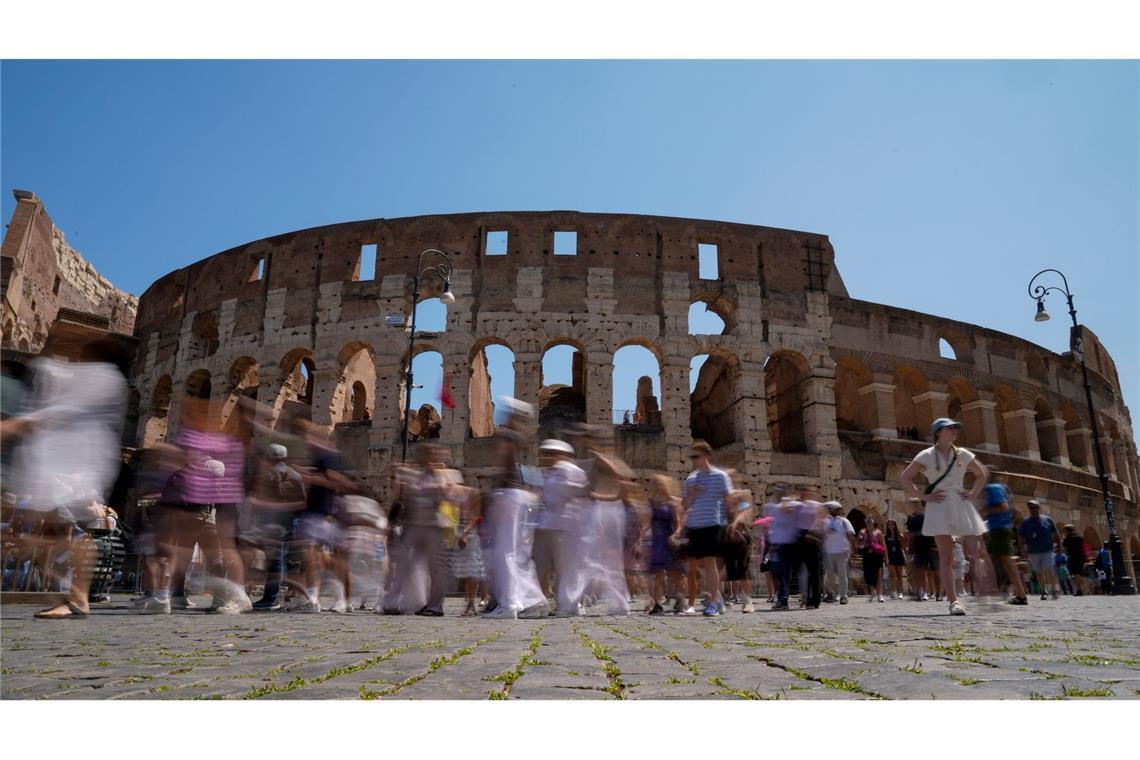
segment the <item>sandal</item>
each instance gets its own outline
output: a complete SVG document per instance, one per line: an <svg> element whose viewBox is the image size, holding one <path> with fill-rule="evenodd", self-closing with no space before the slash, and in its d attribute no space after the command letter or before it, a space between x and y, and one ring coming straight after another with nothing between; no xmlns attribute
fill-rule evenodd
<svg viewBox="0 0 1140 760"><path fill-rule="evenodd" d="M66 601L62 604L36 612L33 617L40 619L58 619L85 618L90 617L90 611L81 609L70 601ZM49 614L53 611L65 606L66 612L62 614Z"/></svg>
<svg viewBox="0 0 1140 760"><path fill-rule="evenodd" d="M433 610L427 608L423 608L414 614L421 616L438 617L442 617L443 613L439 611Z"/></svg>

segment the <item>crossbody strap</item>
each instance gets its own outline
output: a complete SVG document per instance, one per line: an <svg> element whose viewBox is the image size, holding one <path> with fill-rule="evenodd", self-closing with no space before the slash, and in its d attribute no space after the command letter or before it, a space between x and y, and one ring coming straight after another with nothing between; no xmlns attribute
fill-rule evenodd
<svg viewBox="0 0 1140 760"><path fill-rule="evenodd" d="M924 495L929 495L949 474L952 470L956 462L959 451L955 446L953 456L950 461L945 472L944 472L934 481L927 486L924 492ZM936 449L935 451L935 457L937 458Z"/></svg>

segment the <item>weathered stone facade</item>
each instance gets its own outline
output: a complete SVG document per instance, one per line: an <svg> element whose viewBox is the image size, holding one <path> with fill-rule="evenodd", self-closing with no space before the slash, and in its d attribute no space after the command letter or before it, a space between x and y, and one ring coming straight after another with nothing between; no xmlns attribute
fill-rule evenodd
<svg viewBox="0 0 1140 760"><path fill-rule="evenodd" d="M1107 537L1078 367L1071 354L1057 355L1028 342L978 326L852 299L835 268L833 247L824 235L714 221L573 212L497 212L361 221L287 233L225 251L161 278L141 296L136 327L139 349L135 381L143 396L138 435L147 444L164 436L181 394L209 395L227 417L240 394L258 398L271 425L292 409L327 427L360 478L384 494L392 461L399 456L407 334L385 316L409 313L416 256L429 247L445 251L454 264L446 331L417 338L416 352L438 351L449 376L456 408L442 409L439 440L473 479L490 473L488 373L481 352L492 343L507 346L514 355L515 395L565 419L579 413L591 423L612 423L613 357L625 345L645 346L658 359L661 397L645 396L643 384L630 423L615 426L617 450L641 473L685 474L687 447L694 436L711 441L716 460L739 471L741 480L759 490L775 481L810 483L863 513L898 517L905 502L896 478L937 416L951 415L965 422L964 441L990 466L1009 473L1019 513L1028 497L1043 498L1055 519L1076 524L1093 541ZM1140 475L1132 428L1112 359L1087 329L1083 337L1125 553L1140 557L1135 491ZM562 343L577 349L573 384L542 388L542 355ZM726 322L723 335L690 335L687 313L694 302L702 302ZM716 276L701 278L698 247L716 245ZM555 232L576 232L576 251L554 251ZM362 255L370 255L375 245L375 280L361 281ZM697 355L708 357L690 394L690 361ZM505 234L505 255L490 255L487 238ZM439 296L442 283L429 276L422 297ZM956 359L940 357L940 338L952 345Z"/></svg>
<svg viewBox="0 0 1140 760"><path fill-rule="evenodd" d="M69 319L107 332L131 335L139 299L116 288L66 242L63 232L53 224L39 198L27 191L16 190L17 205L0 249L3 266L3 350L30 355L39 354L44 348L52 328L58 318Z"/></svg>

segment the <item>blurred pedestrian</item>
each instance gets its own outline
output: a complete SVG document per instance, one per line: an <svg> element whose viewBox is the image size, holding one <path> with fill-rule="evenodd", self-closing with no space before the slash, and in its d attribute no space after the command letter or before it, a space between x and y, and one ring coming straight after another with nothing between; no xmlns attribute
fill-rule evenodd
<svg viewBox="0 0 1140 760"><path fill-rule="evenodd" d="M855 531L849 520L842 514L843 508L839 502L831 501L824 505L829 515L825 524L823 551L827 594L823 601L848 604L848 571L851 555L855 547Z"/></svg>

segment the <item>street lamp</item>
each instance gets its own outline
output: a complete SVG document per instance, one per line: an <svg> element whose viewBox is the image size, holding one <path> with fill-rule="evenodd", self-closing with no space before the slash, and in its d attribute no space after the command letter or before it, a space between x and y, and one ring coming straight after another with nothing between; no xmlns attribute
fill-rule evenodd
<svg viewBox="0 0 1140 760"><path fill-rule="evenodd" d="M1099 441L1099 433L1083 347L1083 342L1073 300L1066 277L1057 269L1046 269L1037 273L1031 280L1028 288L1030 297L1036 301L1037 311L1034 320L1040 322L1048 321L1050 317L1044 306L1044 296L1054 291L1064 293L1072 320L1073 348L1080 361L1095 458L1110 535L1109 540L1113 566L1113 593L1130 595L1135 593L1131 579L1125 570L1122 545L1117 533L1113 503L1109 491L1108 479ZM1051 286L1033 285L1040 276L1051 272L1060 276L1064 286Z"/></svg>
<svg viewBox="0 0 1140 760"><path fill-rule="evenodd" d="M402 461L406 462L408 449L412 391L413 387L413 372L412 367L414 346L416 331L416 309L420 293L421 280L424 275L435 273L443 282L443 292L440 297L440 301L447 305L455 304L455 297L451 290L450 278L452 266L449 256L436 249L429 249L422 252L419 256L413 281L413 294L411 306L411 316L407 355L407 368L405 374L405 404L402 437ZM435 254L435 263L423 267L423 257L428 254Z"/></svg>

